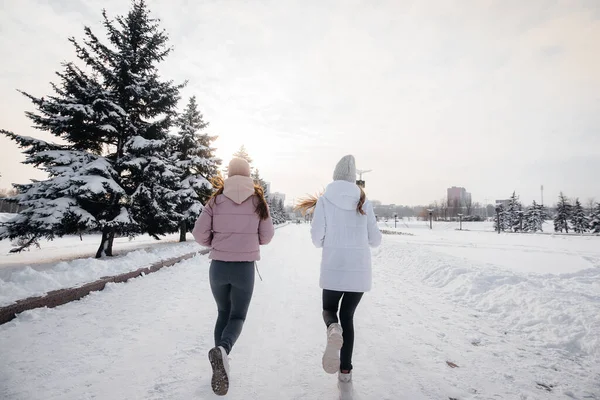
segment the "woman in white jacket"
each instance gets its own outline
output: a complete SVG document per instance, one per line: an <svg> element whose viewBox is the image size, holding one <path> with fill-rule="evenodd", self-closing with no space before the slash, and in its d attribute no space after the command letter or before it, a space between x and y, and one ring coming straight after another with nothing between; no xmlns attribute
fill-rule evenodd
<svg viewBox="0 0 600 400"><path fill-rule="evenodd" d="M311 231L312 239L315 246L322 249L320 286L323 290L323 316L327 329L327 343L322 362L324 370L331 374L338 372L340 382L350 382L352 374L352 356L354 341L354 328L353 319L355 311L364 293L371 289L371 247L376 247L380 245L382 237L378 228L372 205L366 198L364 191L356 183L356 173L355 160L352 155L347 155L338 162L333 175L333 181L327 187L323 195L317 198L310 198L301 202L298 207L306 212L313 211Z"/></svg>

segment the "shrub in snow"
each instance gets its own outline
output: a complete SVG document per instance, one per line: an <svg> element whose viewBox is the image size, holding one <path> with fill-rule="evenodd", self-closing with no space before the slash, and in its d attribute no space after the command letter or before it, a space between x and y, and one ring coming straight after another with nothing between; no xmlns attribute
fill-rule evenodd
<svg viewBox="0 0 600 400"><path fill-rule="evenodd" d="M559 196L559 201L557 205L557 213L554 219L554 226L555 232L562 232L563 230L568 234L569 226L569 220L571 217L572 207L565 195L561 192Z"/></svg>

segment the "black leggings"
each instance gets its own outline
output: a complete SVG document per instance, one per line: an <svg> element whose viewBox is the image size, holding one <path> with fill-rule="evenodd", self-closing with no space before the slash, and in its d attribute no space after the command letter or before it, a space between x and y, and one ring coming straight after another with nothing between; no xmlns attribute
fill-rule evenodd
<svg viewBox="0 0 600 400"><path fill-rule="evenodd" d="M327 327L333 323L340 323L343 330L343 344L340 354L340 370L352 370L352 357L354 341L354 332L353 317L356 309L364 293L354 292L345 292L326 290L323 290L323 318ZM338 309L341 298L341 304L338 321Z"/></svg>

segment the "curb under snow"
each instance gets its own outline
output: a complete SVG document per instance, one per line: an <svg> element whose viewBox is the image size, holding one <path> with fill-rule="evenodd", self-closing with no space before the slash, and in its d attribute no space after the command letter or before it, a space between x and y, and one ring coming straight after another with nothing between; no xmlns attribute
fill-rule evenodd
<svg viewBox="0 0 600 400"><path fill-rule="evenodd" d="M209 253L211 249L204 249L177 257L153 263L148 267L143 267L133 271L113 276L103 277L95 281L76 287L61 289L48 292L42 296L31 297L16 301L15 303L0 308L0 325L4 324L16 318L18 314L32 309L45 307L52 308L80 299L88 295L90 292L103 290L107 283L119 283L126 282L130 279L155 272L164 267L170 267L182 261L190 259L197 255L205 255ZM285 223L274 227L278 229L286 226L290 223Z"/></svg>
<svg viewBox="0 0 600 400"><path fill-rule="evenodd" d="M15 318L18 314L31 309L47 307L52 308L83 298L93 291L100 291L104 289L107 283L117 283L126 282L130 279L155 272L163 268L172 266L182 261L190 259L195 256L207 254L210 250L205 249L165 260L156 262L147 267L143 267L136 270L114 276L104 277L92 282L77 287L62 289L51 291L42 296L31 297L17 301L13 304L0 308L0 325L8 322Z"/></svg>

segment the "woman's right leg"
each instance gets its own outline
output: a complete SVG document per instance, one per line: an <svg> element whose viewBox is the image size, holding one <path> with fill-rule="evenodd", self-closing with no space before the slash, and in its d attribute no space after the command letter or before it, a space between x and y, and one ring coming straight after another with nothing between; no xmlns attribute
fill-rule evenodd
<svg viewBox="0 0 600 400"><path fill-rule="evenodd" d="M342 298L343 292L335 291L324 289L322 294L323 314L323 318L326 325L328 327L333 323L338 323L339 321L337 314L338 314L339 303L341 298Z"/></svg>
<svg viewBox="0 0 600 400"><path fill-rule="evenodd" d="M337 315L340 299L343 293L341 292L323 289L323 318L327 328L327 344L323 355L322 362L323 368L327 373L332 374L338 372L340 367L340 350L343 344L342 329L338 322L338 317Z"/></svg>

